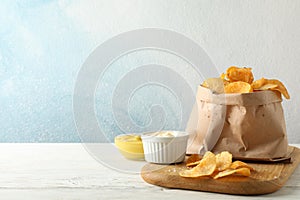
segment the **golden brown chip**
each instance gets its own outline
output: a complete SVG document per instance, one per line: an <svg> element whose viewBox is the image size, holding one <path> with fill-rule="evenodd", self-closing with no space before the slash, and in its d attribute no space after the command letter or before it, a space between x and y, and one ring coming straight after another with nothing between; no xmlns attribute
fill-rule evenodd
<svg viewBox="0 0 300 200"><path fill-rule="evenodd" d="M251 174L250 169L248 168L240 168L236 169L228 169L224 171L219 172L215 177L214 175L214 179L216 179L227 176L231 175L236 174L244 176L250 176Z"/></svg>
<svg viewBox="0 0 300 200"><path fill-rule="evenodd" d="M220 78L209 78L205 80L202 84L202 86L208 88L214 92L219 94L224 93L224 84L222 79Z"/></svg>
<svg viewBox="0 0 300 200"><path fill-rule="evenodd" d="M275 90L280 92L286 99L290 99L289 94L285 86L279 80L273 79L268 79L262 78L258 80L254 81L254 77L252 73L252 69L244 67L245 68L241 68L234 66L230 66L226 71L226 73L222 73L219 78L209 78L203 82L202 86L210 89L216 93L247 93L255 91L264 90Z"/></svg>
<svg viewBox="0 0 300 200"><path fill-rule="evenodd" d="M228 85L225 86L225 93L246 93L253 92L253 90L250 84L245 82L239 81L235 82L233 82L228 84Z"/></svg>
<svg viewBox="0 0 300 200"><path fill-rule="evenodd" d="M201 162L199 161L194 161L196 162L187 163L186 166L188 167L192 167L197 165Z"/></svg>
<svg viewBox="0 0 300 200"><path fill-rule="evenodd" d="M290 98L289 94L286 88L283 83L278 80L274 79L268 79L262 78L258 80L253 82L251 85L254 90L265 90L265 88L273 90L276 90L283 94L283 95L286 99L290 99ZM275 86L276 84L276 88ZM226 88L225 89L226 91Z"/></svg>
<svg viewBox="0 0 300 200"><path fill-rule="evenodd" d="M249 68L241 68L234 66L232 66L228 68L226 72L226 76L229 80L230 82L241 81L251 84L253 82L254 78L251 70L253 69Z"/></svg>
<svg viewBox="0 0 300 200"><path fill-rule="evenodd" d="M272 89L272 90L276 90L282 93L283 95L286 99L290 99L290 97L288 92L286 88L283 83L278 80L274 79L270 79L266 81L269 83L267 84L276 84L277 86L277 87Z"/></svg>
<svg viewBox="0 0 300 200"><path fill-rule="evenodd" d="M214 153L207 151L204 156L198 165L190 170L185 170L180 172L179 175L183 177L195 177L208 176L212 174L215 171L216 167L216 157Z"/></svg>
<svg viewBox="0 0 300 200"><path fill-rule="evenodd" d="M201 156L198 154L191 154L188 158L186 162L186 166L189 166L187 165L192 166L194 165L191 163L196 163L201 160ZM193 164L196 165L198 164Z"/></svg>
<svg viewBox="0 0 300 200"><path fill-rule="evenodd" d="M254 81L251 85L254 90L260 88L264 85L266 84L266 79L265 78L261 78L261 79Z"/></svg>
<svg viewBox="0 0 300 200"><path fill-rule="evenodd" d="M251 173L250 170L254 170L252 167L245 163L241 161L236 161L232 162L232 154L227 151L224 151L216 155L214 153L210 152L206 152L202 159L200 160L196 160L200 158L200 155L196 154L191 155L189 159L195 162L190 162L186 164L187 168L189 166L197 166L189 170L184 170L180 172L179 173L180 176L185 177L191 177L191 178L207 176L212 177L215 179L235 174L245 176L250 176Z"/></svg>
<svg viewBox="0 0 300 200"><path fill-rule="evenodd" d="M254 169L254 168L245 163L241 161L234 161L230 166L231 169L247 168L248 168L253 171Z"/></svg>
<svg viewBox="0 0 300 200"><path fill-rule="evenodd" d="M229 168L232 162L232 154L227 151L224 151L216 155L217 169L218 171L222 171Z"/></svg>
<svg viewBox="0 0 300 200"><path fill-rule="evenodd" d="M273 89L279 86L275 84L267 83L269 84L266 84L256 90L268 90Z"/></svg>
<svg viewBox="0 0 300 200"><path fill-rule="evenodd" d="M248 168L238 168L240 169L236 169L235 172L236 174L244 176L250 176L251 174L250 169Z"/></svg>

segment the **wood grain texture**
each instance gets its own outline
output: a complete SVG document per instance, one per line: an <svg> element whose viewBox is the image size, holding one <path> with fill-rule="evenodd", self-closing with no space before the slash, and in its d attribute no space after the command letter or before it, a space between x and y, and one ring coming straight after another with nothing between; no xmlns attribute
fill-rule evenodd
<svg viewBox="0 0 300 200"><path fill-rule="evenodd" d="M286 182L293 173L300 161L300 149L295 147L290 147L292 163L279 163L265 164L249 163L255 170L250 177L230 176L222 178L216 180L209 177L189 178L180 177L178 173L186 168L184 163L177 165L167 165L147 164L143 167L141 175L146 182L152 184L169 188L174 188L194 190L222 193L230 194L253 195L266 194L274 192L280 189Z"/></svg>

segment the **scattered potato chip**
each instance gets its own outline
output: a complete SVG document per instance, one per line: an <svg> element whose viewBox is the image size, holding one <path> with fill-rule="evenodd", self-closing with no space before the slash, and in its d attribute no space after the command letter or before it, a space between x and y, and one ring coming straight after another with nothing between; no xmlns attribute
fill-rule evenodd
<svg viewBox="0 0 300 200"><path fill-rule="evenodd" d="M187 167L190 167L198 165L200 163L200 159L199 161L197 161L189 163L186 164Z"/></svg>
<svg viewBox="0 0 300 200"><path fill-rule="evenodd" d="M190 170L185 170L180 172L179 175L183 177L199 177L212 175L216 168L216 157L214 153L207 151L201 160L198 165Z"/></svg>
<svg viewBox="0 0 300 200"><path fill-rule="evenodd" d="M186 166L189 167L193 167L199 164L202 157L198 154L191 154L188 158L186 162Z"/></svg>
<svg viewBox="0 0 300 200"><path fill-rule="evenodd" d="M202 157L198 154L191 154L188 158L186 162L186 166L189 166L187 165L192 166L199 164L198 163L201 159ZM197 163L198 164L191 164L193 163Z"/></svg>
<svg viewBox="0 0 300 200"><path fill-rule="evenodd" d="M234 66L232 66L228 68L226 72L226 76L231 82L240 81L245 82L251 84L253 82L254 78L251 70L253 69L249 68L241 68Z"/></svg>
<svg viewBox="0 0 300 200"><path fill-rule="evenodd" d="M230 166L232 162L232 154L227 151L224 151L216 155L217 169L218 171L222 171L230 167Z"/></svg>
<svg viewBox="0 0 300 200"><path fill-rule="evenodd" d="M224 151L216 155L214 153L207 151L201 160L194 160L199 158L199 154L193 154L190 159L195 162L190 162L186 164L187 167L191 166L195 166L194 168L185 170L180 172L179 173L180 176L185 177L192 177L192 178L205 176L209 176L214 178L215 179L235 174L245 176L250 176L251 172L249 171L254 170L252 167L245 163L241 161L236 161L232 162L232 154L227 151Z"/></svg>
<svg viewBox="0 0 300 200"><path fill-rule="evenodd" d="M220 78L209 78L205 80L202 85L203 86L207 88L208 88L214 92L218 93L221 94L219 93L224 93L224 84L222 79Z"/></svg>
<svg viewBox="0 0 300 200"><path fill-rule="evenodd" d="M239 81L230 83L229 84L225 86L225 93L246 93L253 92L253 90L250 84L246 82Z"/></svg>
<svg viewBox="0 0 300 200"><path fill-rule="evenodd" d="M215 177L214 175L214 179L216 179L227 176L234 174L236 174L244 176L250 176L251 174L250 169L248 168L239 168L237 169L227 169L218 173Z"/></svg>
<svg viewBox="0 0 300 200"><path fill-rule="evenodd" d="M234 169L244 168L248 168L253 171L255 169L253 168L247 164L241 161L235 161L232 163L231 164L229 168Z"/></svg>

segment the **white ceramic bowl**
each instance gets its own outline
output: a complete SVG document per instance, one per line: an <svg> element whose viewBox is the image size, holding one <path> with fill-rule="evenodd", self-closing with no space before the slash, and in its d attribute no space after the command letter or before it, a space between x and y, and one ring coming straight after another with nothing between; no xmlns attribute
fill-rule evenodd
<svg viewBox="0 0 300 200"><path fill-rule="evenodd" d="M162 164L167 164L178 163L184 161L187 146L187 142L189 135L187 132L173 131L160 131L158 132L145 133L141 135L143 144L145 160L148 162Z"/></svg>

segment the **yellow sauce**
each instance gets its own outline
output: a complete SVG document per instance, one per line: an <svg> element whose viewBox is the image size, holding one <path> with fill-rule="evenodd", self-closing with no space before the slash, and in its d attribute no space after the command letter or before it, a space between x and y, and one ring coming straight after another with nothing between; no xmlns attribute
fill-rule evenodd
<svg viewBox="0 0 300 200"><path fill-rule="evenodd" d="M135 160L144 160L144 154L142 141L140 136L139 135L131 134L128 134L124 135L120 135L115 137L115 144L118 148L120 152L125 158Z"/></svg>

